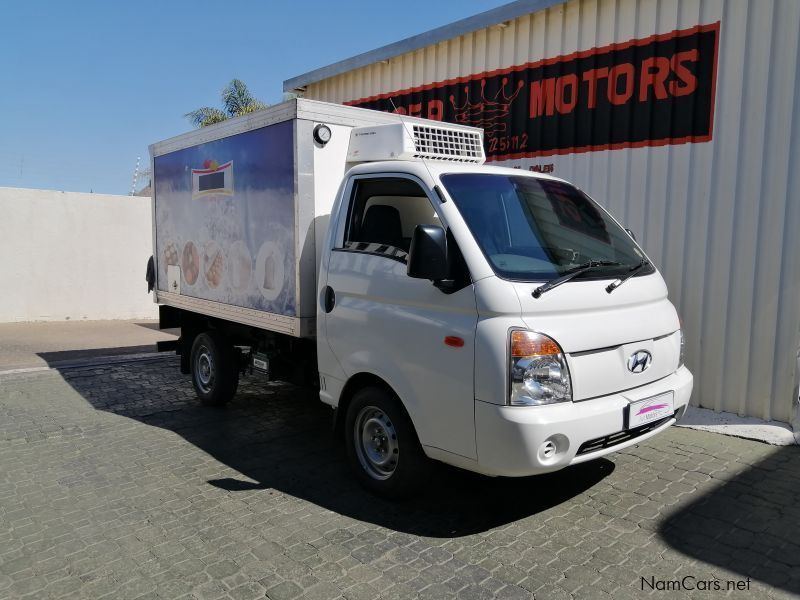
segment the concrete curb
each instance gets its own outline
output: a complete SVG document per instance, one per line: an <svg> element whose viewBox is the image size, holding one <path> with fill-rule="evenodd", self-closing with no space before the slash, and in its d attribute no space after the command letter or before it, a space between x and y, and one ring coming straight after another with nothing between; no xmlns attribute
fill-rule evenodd
<svg viewBox="0 0 800 600"><path fill-rule="evenodd" d="M683 427L765 442L772 445L783 446L800 444L800 432L795 432L789 424L777 421L766 421L752 417L742 417L733 413L723 412L718 413L713 410L689 406L685 417L676 425Z"/></svg>

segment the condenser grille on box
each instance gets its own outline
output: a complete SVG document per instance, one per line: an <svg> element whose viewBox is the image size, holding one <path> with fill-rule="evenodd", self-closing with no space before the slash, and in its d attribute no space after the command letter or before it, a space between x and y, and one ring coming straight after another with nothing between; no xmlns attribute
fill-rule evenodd
<svg viewBox="0 0 800 600"><path fill-rule="evenodd" d="M482 163L484 159L484 153L480 134L476 132L427 126L414 124L413 129L414 143L416 151L415 158L428 158L458 162Z"/></svg>

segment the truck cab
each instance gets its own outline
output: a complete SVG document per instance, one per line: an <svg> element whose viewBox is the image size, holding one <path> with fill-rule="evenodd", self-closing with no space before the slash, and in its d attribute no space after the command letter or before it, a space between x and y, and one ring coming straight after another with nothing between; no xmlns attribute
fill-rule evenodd
<svg viewBox="0 0 800 600"><path fill-rule="evenodd" d="M582 191L559 178L512 169L443 160L394 160L363 163L348 170L334 204L320 262L317 345L321 400L337 408L350 460L365 485L389 494L415 485L427 457L491 476L529 476L587 461L635 444L668 428L684 414L692 391L692 376L683 363L683 338L677 313L668 299L664 280L630 233Z"/></svg>

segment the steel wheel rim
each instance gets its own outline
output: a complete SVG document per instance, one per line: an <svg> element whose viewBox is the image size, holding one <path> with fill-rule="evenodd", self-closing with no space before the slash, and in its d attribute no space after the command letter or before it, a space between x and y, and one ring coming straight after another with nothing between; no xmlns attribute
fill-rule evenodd
<svg viewBox="0 0 800 600"><path fill-rule="evenodd" d="M385 412L374 406L368 406L361 409L356 418L353 432L356 452L357 456L362 467L369 476L377 480L385 480L392 476L397 467L399 456L399 448L396 431L393 422Z"/></svg>
<svg viewBox="0 0 800 600"><path fill-rule="evenodd" d="M201 346L198 350L195 368L195 379L199 387L203 393L210 393L213 388L215 377L215 366L213 356L209 349L205 346Z"/></svg>

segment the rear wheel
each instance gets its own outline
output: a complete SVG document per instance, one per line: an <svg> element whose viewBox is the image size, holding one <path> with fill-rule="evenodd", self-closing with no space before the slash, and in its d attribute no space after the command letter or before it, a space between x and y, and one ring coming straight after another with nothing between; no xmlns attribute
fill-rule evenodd
<svg viewBox="0 0 800 600"><path fill-rule="evenodd" d="M217 331L208 331L198 335L193 342L190 361L192 382L197 395L203 404L214 406L224 405L232 399L236 392L239 378L237 357L233 345L229 343L223 334Z"/></svg>
<svg viewBox="0 0 800 600"><path fill-rule="evenodd" d="M380 388L370 387L357 392L347 411L345 427L345 441L350 465L361 484L371 491L390 498L405 497L417 490L426 480L430 470L430 460L426 457L418 440L412 424L405 411L396 398Z"/></svg>

